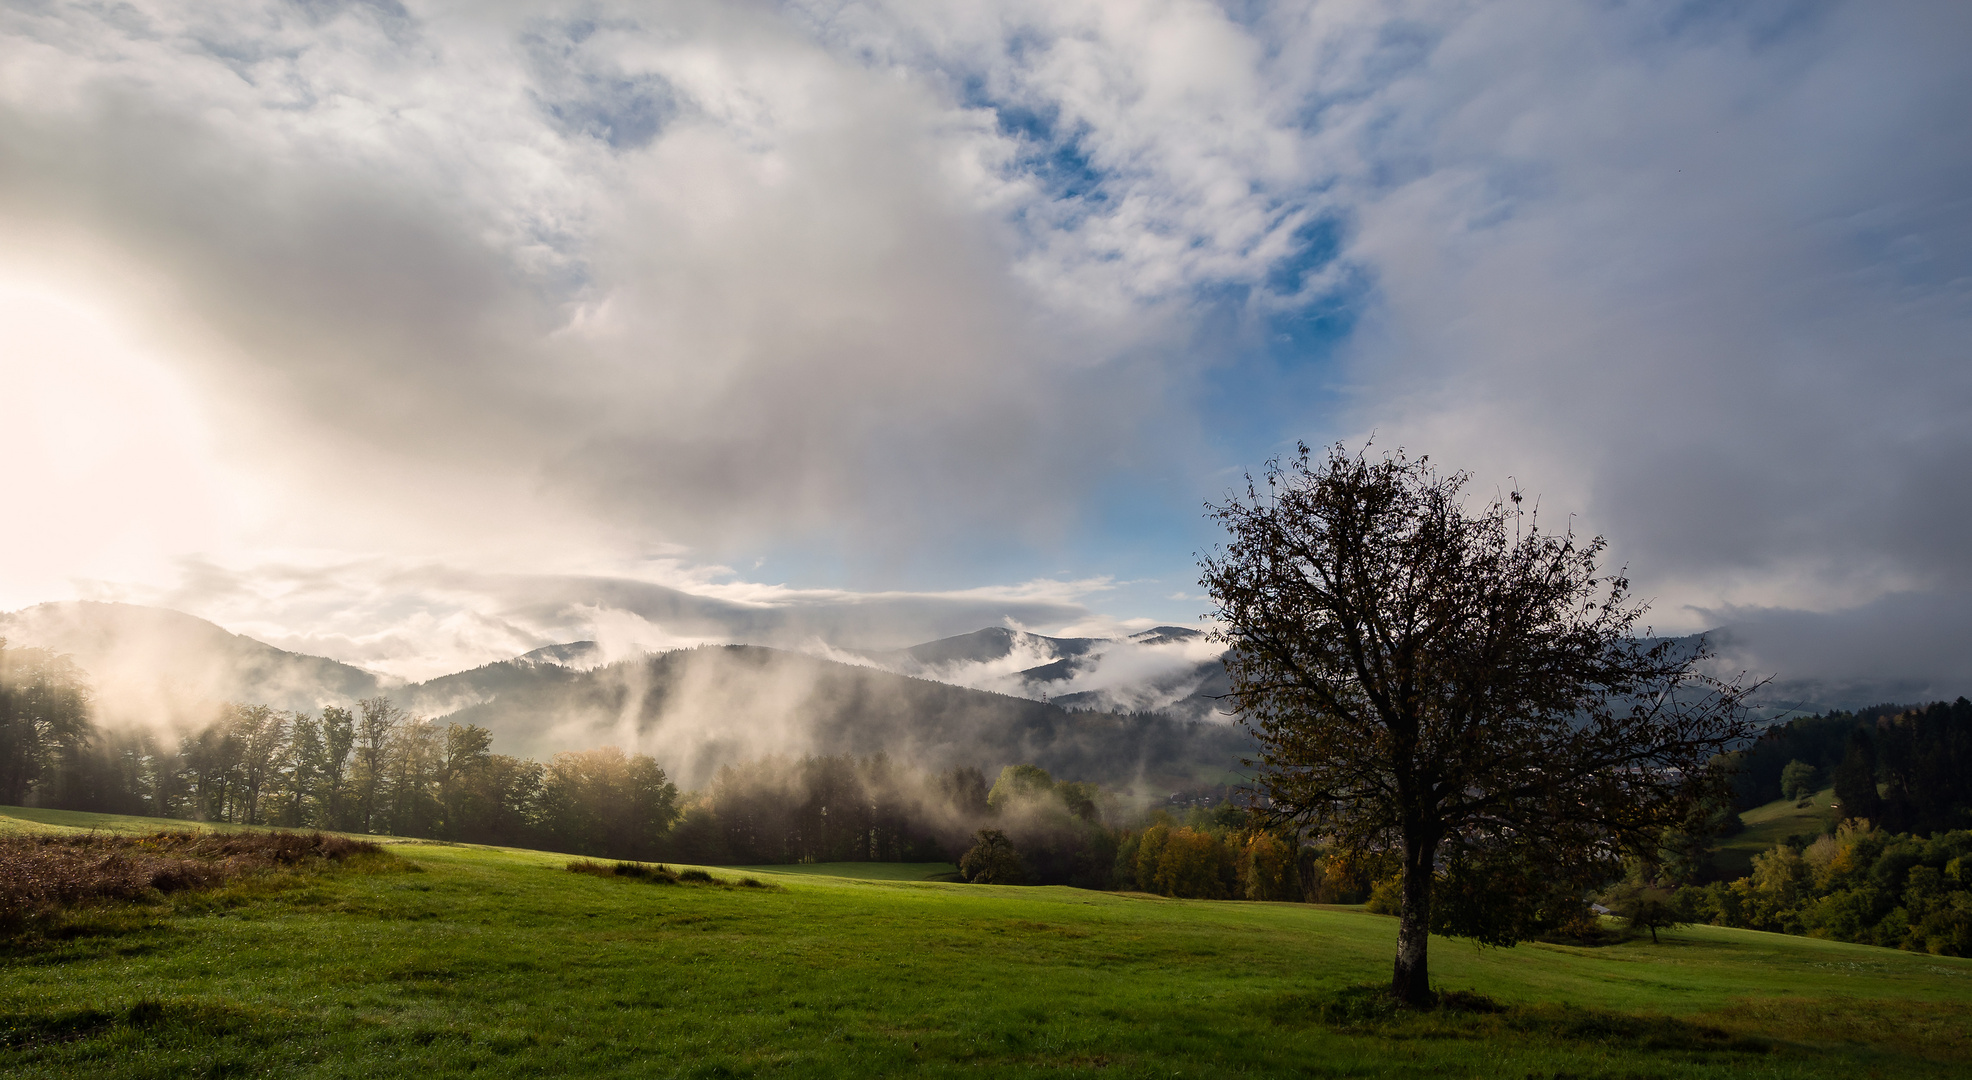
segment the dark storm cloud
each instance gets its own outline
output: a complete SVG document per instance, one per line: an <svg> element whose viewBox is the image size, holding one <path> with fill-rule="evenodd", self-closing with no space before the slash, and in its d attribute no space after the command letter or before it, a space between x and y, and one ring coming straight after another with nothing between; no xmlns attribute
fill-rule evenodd
<svg viewBox="0 0 1972 1080"><path fill-rule="evenodd" d="M1858 651L1913 686L1972 688L1942 643L1963 641L1972 620L1963 604L1918 602L1923 594L1955 595L1972 576L1972 549L1956 540L1972 528L1972 355L1972 112L1972 73L1951 58L1972 38L1972 9L1951 5L1818 5L1781 24L1732 12L1667 24L1639 9L1604 17L1576 11L1526 35L1525 8L1498 8L1461 26L1397 95L1409 103L1406 143L1433 168L1366 201L1355 254L1377 267L1380 309L1357 345L1361 424L1503 484L1511 474L1587 528L1608 534L1662 620L1693 628L1727 617L1746 656L1788 679L1824 669L1821 650L1854 634L1878 643Z"/></svg>

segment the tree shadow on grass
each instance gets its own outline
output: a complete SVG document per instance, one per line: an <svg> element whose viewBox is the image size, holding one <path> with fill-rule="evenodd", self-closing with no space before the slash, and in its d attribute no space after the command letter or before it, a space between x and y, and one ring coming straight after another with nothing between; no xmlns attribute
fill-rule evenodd
<svg viewBox="0 0 1972 1080"><path fill-rule="evenodd" d="M1319 1025L1341 1031L1393 1039L1488 1039L1505 1037L1656 1052L1766 1054L1775 1048L1769 1040L1732 1033L1717 1027L1659 1015L1637 1015L1570 1005L1506 1005L1471 991L1440 991L1434 1008L1414 1010L1392 999L1386 985L1354 985L1326 993L1281 995L1271 1000L1265 1014L1276 1024L1286 1026Z"/></svg>
<svg viewBox="0 0 1972 1080"><path fill-rule="evenodd" d="M0 1050L18 1052L89 1039L123 1029L141 1031L152 1037L189 1035L206 1038L236 1034L249 1026L249 1016L239 1010L214 1005L170 1003L146 998L121 1011L85 1009L42 1014L24 1013L0 1014Z"/></svg>

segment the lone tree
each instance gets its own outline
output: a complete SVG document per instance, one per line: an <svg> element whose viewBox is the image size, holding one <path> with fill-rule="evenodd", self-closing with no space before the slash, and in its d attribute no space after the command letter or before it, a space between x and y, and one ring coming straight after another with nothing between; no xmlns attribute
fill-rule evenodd
<svg viewBox="0 0 1972 1080"><path fill-rule="evenodd" d="M1618 877L1626 855L1650 859L1664 830L1684 824L1700 801L1722 795L1726 779L1709 760L1750 733L1742 689L1699 672L1706 651L1635 636L1644 605L1631 601L1625 576L1596 573L1605 542L1543 532L1517 492L1471 513L1462 495L1468 474L1444 474L1399 452L1375 460L1334 447L1318 462L1304 444L1289 463L1270 462L1260 486L1249 477L1245 496L1209 508L1231 537L1202 562L1202 583L1216 603L1237 712L1259 738L1259 783L1275 819L1313 828L1350 851L1391 853L1400 861L1402 903L1392 994L1407 1005L1430 1005L1427 941L1433 931L1504 946L1536 933L1539 904Z"/></svg>
<svg viewBox="0 0 1972 1080"><path fill-rule="evenodd" d="M1018 885L1023 883L1025 879L1020 855L1002 831L995 829L982 829L977 832L975 845L964 854L960 862L960 872L964 880L980 884Z"/></svg>

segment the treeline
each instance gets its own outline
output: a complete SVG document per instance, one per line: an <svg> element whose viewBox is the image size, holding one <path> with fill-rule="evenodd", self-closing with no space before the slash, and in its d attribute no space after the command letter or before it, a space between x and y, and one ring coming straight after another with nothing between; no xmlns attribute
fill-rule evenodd
<svg viewBox="0 0 1972 1080"><path fill-rule="evenodd" d="M1803 718L1769 728L1755 744L1738 755L1736 785L1740 810L1834 786L1840 819L1865 819L1888 831L1924 834L1972 827L1972 701L1961 699L1918 707L1890 705Z"/></svg>
<svg viewBox="0 0 1972 1080"><path fill-rule="evenodd" d="M977 841L979 830L994 830L1018 849L1022 882L1108 888L1118 836L1105 822L1106 796L1095 784L1057 780L1034 764L1006 766L990 786L983 772L968 765L933 773L901 765L880 754L868 757L812 756L800 759L772 758L720 769L709 788L687 807L672 842L680 860L734 863L861 861L958 861Z"/></svg>
<svg viewBox="0 0 1972 1080"><path fill-rule="evenodd" d="M34 792L47 792L57 799L71 800L84 794L75 790L88 770L94 728L90 720L90 697L85 676L67 657L37 649L8 648L5 638L0 638L0 804L21 805Z"/></svg>
<svg viewBox="0 0 1972 1080"><path fill-rule="evenodd" d="M485 727L411 717L382 696L311 713L230 704L209 725L175 738L148 731L106 731L92 724L86 678L61 656L0 645L0 802L205 821L273 825L523 846L613 858L728 864L858 861L952 861L965 880L1141 891L1186 898L1359 903L1391 869L1375 855L1330 851L1298 833L1260 828L1229 789L1200 789L1146 814L1127 812L1095 784L1057 780L1038 765L1009 765L992 779L972 766L926 771L879 754L776 757L723 767L705 789L682 796L656 760L610 748L558 754L543 762L494 753ZM1876 718L1893 774L1908 745L1936 755L1938 740L1962 729L1964 702ZM1692 830L1695 845L1722 830L1714 823ZM1758 754L1805 744L1764 739ZM1896 790L1950 790L1927 779Z"/></svg>
<svg viewBox="0 0 1972 1080"><path fill-rule="evenodd" d="M1955 830L1924 837L1872 828L1867 822L1848 821L1834 833L1803 844L1782 844L1754 858L1752 873L1741 879L1679 889L1673 901L1678 918L1687 921L1812 936L1952 956L1972 956L1972 831Z"/></svg>
<svg viewBox="0 0 1972 1080"><path fill-rule="evenodd" d="M862 758L843 756L778 757L722 767L706 790L692 796L670 838L670 849L679 861L734 864L853 861L960 861L983 842L1003 853L993 872L965 874L966 879L1004 883L1061 884L1096 889L1111 888L1120 833L1106 822L1115 806L1095 784L1055 780L1047 771L1031 764L1006 766L992 783L976 767L960 766L937 772L915 769L880 754Z"/></svg>
<svg viewBox="0 0 1972 1080"><path fill-rule="evenodd" d="M1120 828L1118 804L1093 783L1057 780L1035 764L1007 766L991 781L974 766L925 771L877 754L776 757L723 767L705 789L683 797L655 760L612 748L562 753L543 763L494 753L485 727L411 717L383 696L307 714L245 703L225 706L211 723L175 738L148 730L109 731L92 724L86 677L62 656L0 644L0 802L203 821L297 827L523 846L626 859L660 859L709 864L965 860L976 848L992 854L991 868L974 856L968 880L1145 890L1189 898L1351 899L1343 880L1294 839L1254 831L1218 790L1180 820L1160 809L1136 829Z"/></svg>
<svg viewBox="0 0 1972 1080"><path fill-rule="evenodd" d="M212 723L173 739L150 731L104 731L90 722L87 684L79 671L58 655L0 647L0 745L5 762L0 801L201 821L312 828L524 846L617 858L727 864L857 861L954 861L971 881L1139 890L1180 897L1350 902L1366 896L1370 878L1290 836L1256 829L1223 790L1193 799L1182 819L1161 808L1127 829L1115 798L1090 782L1059 781L1035 764L1007 766L991 781L975 766L928 772L879 755L776 757L723 767L704 790L683 796L653 759L610 748L562 753L543 763L491 752L491 734L481 726L421 720L380 697L311 714L254 704L226 706Z"/></svg>
<svg viewBox="0 0 1972 1080"><path fill-rule="evenodd" d="M229 823L258 824L514 845L626 858L658 857L678 813L679 791L653 759L610 748L558 754L544 763L491 752L491 733L475 725L439 724L407 714L383 697L360 701L354 709L329 706L316 714L276 710L264 705L227 705L210 724L176 738L146 730L107 731L92 723L86 677L64 658L41 650L9 648L0 640L0 803Z"/></svg>

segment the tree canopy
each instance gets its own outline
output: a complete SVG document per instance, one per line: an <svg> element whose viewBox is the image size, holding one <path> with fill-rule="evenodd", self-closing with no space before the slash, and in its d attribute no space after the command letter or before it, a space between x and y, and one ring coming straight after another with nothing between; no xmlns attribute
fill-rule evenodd
<svg viewBox="0 0 1972 1080"><path fill-rule="evenodd" d="M1202 561L1202 582L1217 606L1236 710L1259 738L1259 783L1273 817L1306 825L1337 846L1399 856L1403 895L1392 993L1411 1005L1430 1002L1426 943L1432 930L1503 945L1526 938L1557 904L1579 903L1582 890L1618 875L1625 855L1652 857L1665 830L1685 823L1701 800L1723 797L1725 781L1707 762L1749 734L1741 687L1702 674L1705 651L1637 636L1643 605L1631 600L1625 575L1597 572L1605 541L1545 531L1517 492L1473 512L1466 507L1467 474L1444 474L1399 452L1374 459L1336 447L1319 460L1303 445L1288 463L1270 462L1260 483L1210 510L1230 537Z"/></svg>

